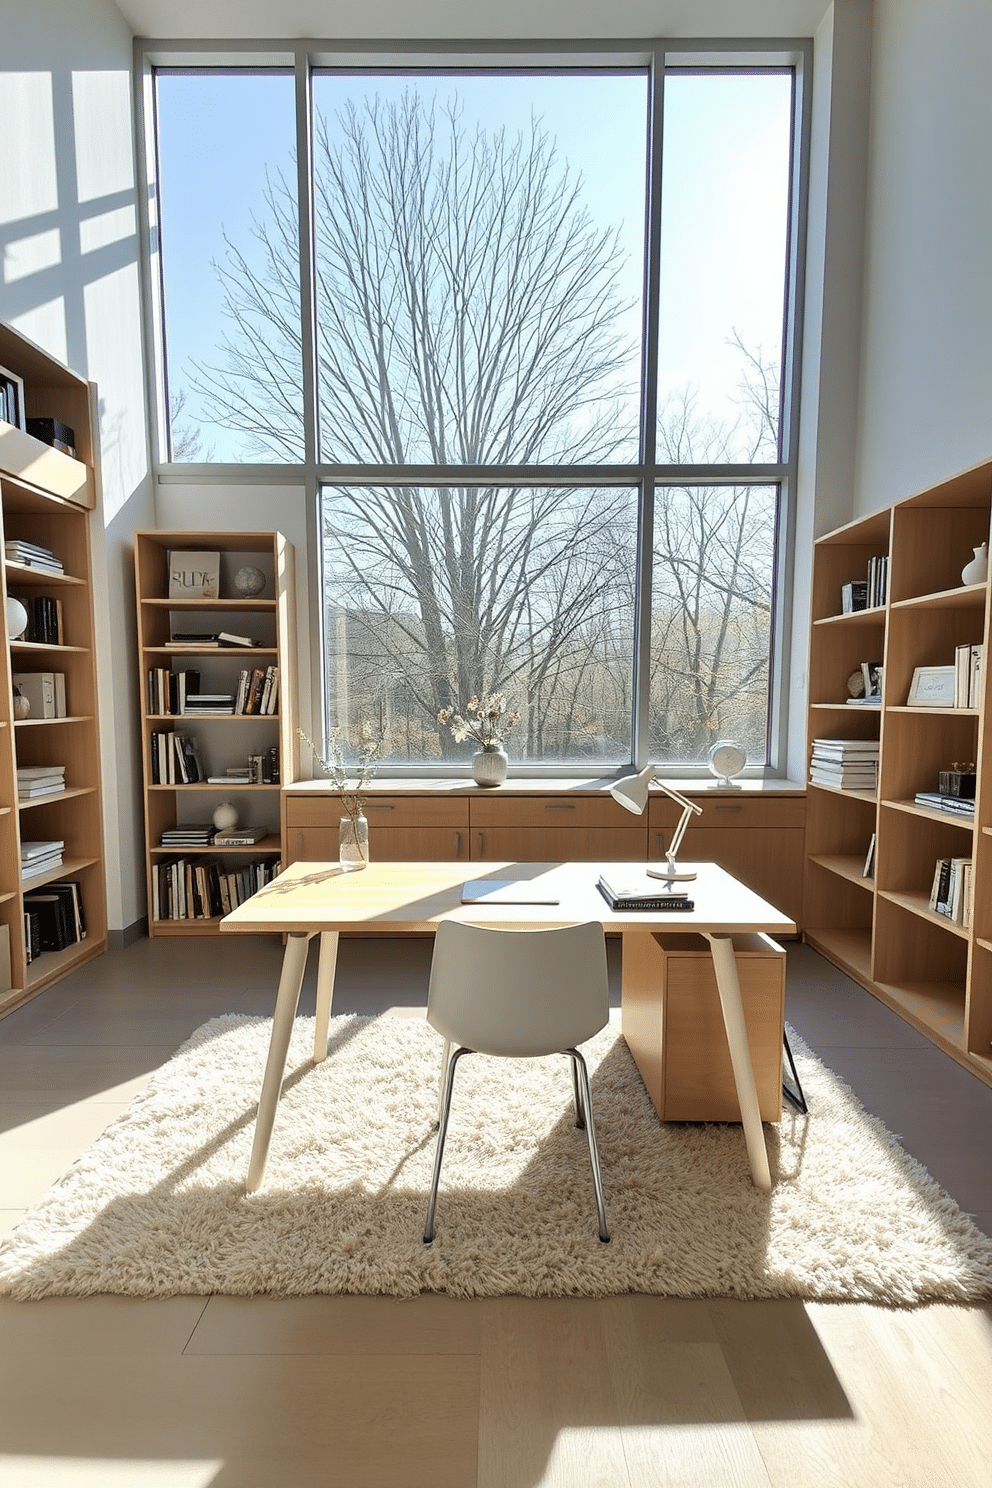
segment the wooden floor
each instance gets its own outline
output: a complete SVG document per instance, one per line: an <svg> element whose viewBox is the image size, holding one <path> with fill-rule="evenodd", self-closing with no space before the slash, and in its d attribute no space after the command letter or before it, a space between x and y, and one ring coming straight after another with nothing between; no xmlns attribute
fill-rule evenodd
<svg viewBox="0 0 992 1488"><path fill-rule="evenodd" d="M0 1482L7 1488L337 1488L537 1488L654 1488L662 1484L708 1488L988 1488L992 1413L992 1307L936 1307L899 1311L859 1305L674 1300L631 1295L602 1301L507 1299L468 1302L429 1296L410 1301L346 1297L291 1299L179 1298L151 1303L113 1297L0 1305ZM270 1012L280 950L272 941L221 942L149 940L102 959L0 1022L0 1201L8 1228L125 1105L175 1046L205 1019L223 1011ZM805 947L790 949L788 1013L792 1025L858 1092L987 1230L992 1222L992 1093ZM428 950L424 942L342 945L337 1012L422 1003Z"/></svg>

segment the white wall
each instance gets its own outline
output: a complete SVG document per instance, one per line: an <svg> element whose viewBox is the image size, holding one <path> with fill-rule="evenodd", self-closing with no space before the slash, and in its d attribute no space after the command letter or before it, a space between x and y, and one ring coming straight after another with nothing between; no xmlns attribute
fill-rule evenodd
<svg viewBox="0 0 992 1488"><path fill-rule="evenodd" d="M131 533L138 527L155 525L145 419L134 157L131 116L131 34L112 0L34 0L4 7L0 61L0 136L5 144L0 180L0 317L99 386L104 503L93 533L108 889L109 924L112 932L130 926L144 914Z"/></svg>
<svg viewBox="0 0 992 1488"><path fill-rule="evenodd" d="M985 0L876 0L862 374L855 494L856 514L867 513L992 456L992 88L987 77L992 48L992 4Z"/></svg>

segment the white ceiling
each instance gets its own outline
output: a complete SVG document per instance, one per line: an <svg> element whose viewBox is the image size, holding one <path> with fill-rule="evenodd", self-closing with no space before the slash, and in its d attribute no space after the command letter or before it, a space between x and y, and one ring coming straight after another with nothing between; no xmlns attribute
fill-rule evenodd
<svg viewBox="0 0 992 1488"><path fill-rule="evenodd" d="M767 36L796 37L813 35L831 0L485 0L318 0L116 0L117 6L136 35L154 38L220 39L225 38L451 38L518 38Z"/></svg>

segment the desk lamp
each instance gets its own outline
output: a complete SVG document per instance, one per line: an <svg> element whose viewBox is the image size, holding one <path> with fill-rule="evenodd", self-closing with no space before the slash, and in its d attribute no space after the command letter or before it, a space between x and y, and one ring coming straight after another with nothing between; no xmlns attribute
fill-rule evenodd
<svg viewBox="0 0 992 1488"><path fill-rule="evenodd" d="M610 787L611 796L626 809L635 814L642 814L646 806L650 787L653 782L682 808L683 814L675 829L665 854L666 862L664 867L646 867L647 876L659 878L670 883L694 879L697 875L696 868L676 863L676 856L692 814L702 814L702 808L680 794L657 775L655 766L649 764L637 774L625 777Z"/></svg>

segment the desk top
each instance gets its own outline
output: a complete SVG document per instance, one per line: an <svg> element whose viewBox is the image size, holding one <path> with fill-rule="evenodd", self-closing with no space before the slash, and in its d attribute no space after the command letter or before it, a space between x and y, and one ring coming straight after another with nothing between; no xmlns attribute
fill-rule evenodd
<svg viewBox="0 0 992 1488"><path fill-rule="evenodd" d="M644 863L534 863L397 862L373 863L363 870L343 872L337 863L298 861L220 921L221 932L271 933L359 930L369 934L432 933L443 918L506 928L549 928L586 921L600 921L607 932L688 932L796 934L796 924L714 863L697 863L697 878L682 885L697 906L690 912L611 911L596 886L601 872L612 878L644 879L648 893L661 890L660 880L646 878ZM461 905L461 886L469 879L537 879L558 897L559 905Z"/></svg>

